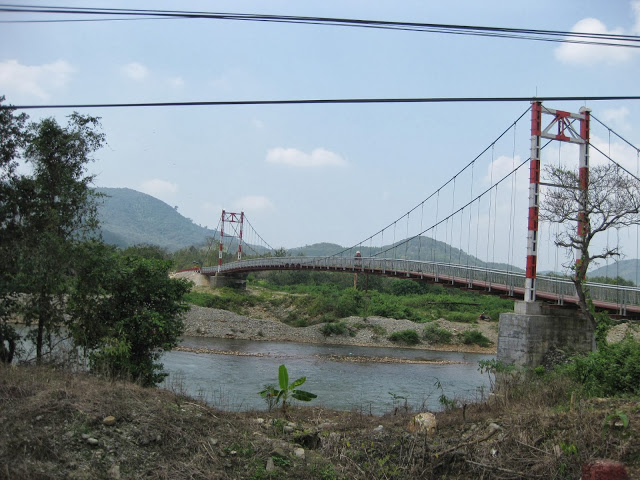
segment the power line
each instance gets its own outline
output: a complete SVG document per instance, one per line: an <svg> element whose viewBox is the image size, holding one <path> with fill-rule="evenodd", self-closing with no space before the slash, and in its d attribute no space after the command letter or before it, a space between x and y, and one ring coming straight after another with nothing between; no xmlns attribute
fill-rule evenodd
<svg viewBox="0 0 640 480"><path fill-rule="evenodd" d="M15 109L19 110L36 109L69 109L92 108L127 108L150 107L182 107L205 106L231 106L316 104L371 104L424 103L462 103L495 102L521 102L544 101L603 101L626 100L640 100L640 96L620 95L616 96L555 96L533 97L439 97L395 98L356 98L334 99L307 99L273 100L218 101L163 102L137 103L98 103L86 104L12 105L0 105L0 109Z"/></svg>
<svg viewBox="0 0 640 480"><path fill-rule="evenodd" d="M29 13L91 15L142 16L191 19L226 20L318 25L367 28L448 34L471 35L542 41L636 48L640 48L640 36L618 34L579 32L503 27L409 22L387 21L343 18L255 14L222 13L216 12L127 9L105 8L85 8L5 4L0 4L0 11L11 13Z"/></svg>

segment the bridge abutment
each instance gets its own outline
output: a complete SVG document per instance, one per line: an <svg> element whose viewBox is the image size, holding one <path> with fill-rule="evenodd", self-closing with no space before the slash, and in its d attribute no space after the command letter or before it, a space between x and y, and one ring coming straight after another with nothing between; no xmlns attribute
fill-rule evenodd
<svg viewBox="0 0 640 480"><path fill-rule="evenodd" d="M595 349L595 332L588 319L583 316L578 310L570 310L538 302L530 302L516 301L513 313L504 313L500 315L497 355L497 359L507 364L514 364L521 367L534 368L542 364L544 358L551 347L589 353Z"/></svg>
<svg viewBox="0 0 640 480"><path fill-rule="evenodd" d="M235 288L241 290L246 290L246 283L248 274L218 274L209 277L209 283L211 287L216 288L228 287Z"/></svg>

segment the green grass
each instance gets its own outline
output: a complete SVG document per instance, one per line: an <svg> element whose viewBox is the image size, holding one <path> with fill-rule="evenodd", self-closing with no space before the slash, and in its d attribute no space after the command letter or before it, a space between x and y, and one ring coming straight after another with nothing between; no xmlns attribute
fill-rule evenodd
<svg viewBox="0 0 640 480"><path fill-rule="evenodd" d="M191 292L186 299L191 303L206 307L225 309L240 313L248 307L263 302L270 307L291 310L290 315L282 320L289 325L304 326L322 323L333 323L350 316L366 318L376 316L409 320L420 323L425 323L442 318L457 322L476 323L479 315L484 312L497 322L500 313L513 311L513 301L496 297L420 282L380 277L369 275L368 290L364 290L365 281L358 277L358 289L353 288L353 275L328 272L284 271L255 273L249 276L248 285L259 288L260 293L256 296L229 289L218 290L216 295L200 292ZM286 292L294 295L277 295L273 292ZM387 332L373 332L384 336Z"/></svg>

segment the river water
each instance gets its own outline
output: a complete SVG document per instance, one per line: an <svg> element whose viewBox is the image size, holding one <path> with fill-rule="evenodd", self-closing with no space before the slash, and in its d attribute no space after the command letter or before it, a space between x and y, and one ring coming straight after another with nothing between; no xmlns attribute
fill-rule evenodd
<svg viewBox="0 0 640 480"><path fill-rule="evenodd" d="M319 395L310 404L340 410L357 410L364 413L383 414L406 401L414 408L436 410L441 409L440 396L444 394L448 398L478 400L489 392L489 378L478 371L478 361L494 358L490 355L395 348L382 348L284 342L253 341L194 337L185 337L180 346L195 348L205 348L223 352L239 352L243 355L212 354L172 351L164 354L161 361L169 375L164 384L165 388L180 391L204 400L217 407L227 410L266 409L265 401L257 394L265 384L278 384L278 365L286 364L290 382L305 375L307 382L299 388ZM354 362L338 360L330 356L383 358L388 357L408 360L460 362L451 364Z"/></svg>

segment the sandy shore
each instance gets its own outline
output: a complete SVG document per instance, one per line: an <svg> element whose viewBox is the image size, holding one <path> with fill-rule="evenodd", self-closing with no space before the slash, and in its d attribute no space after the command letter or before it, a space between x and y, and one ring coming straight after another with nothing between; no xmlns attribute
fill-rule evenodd
<svg viewBox="0 0 640 480"><path fill-rule="evenodd" d="M292 327L276 320L252 318L222 310L192 306L191 311L185 315L185 336L193 336L241 339L260 341L286 341L310 343L384 347L403 347L415 349L496 354L498 322L480 322L476 325L450 322L443 319L437 321L438 326L456 334L467 330L478 329L494 343L490 348L483 348L475 345L453 344L433 344L425 342L411 347L388 340L387 336L394 332L411 329L421 333L425 325L406 320L398 320L381 317L369 317L365 319L358 317L349 317L342 320L349 326L350 334L324 336L320 330L321 324L307 327Z"/></svg>

